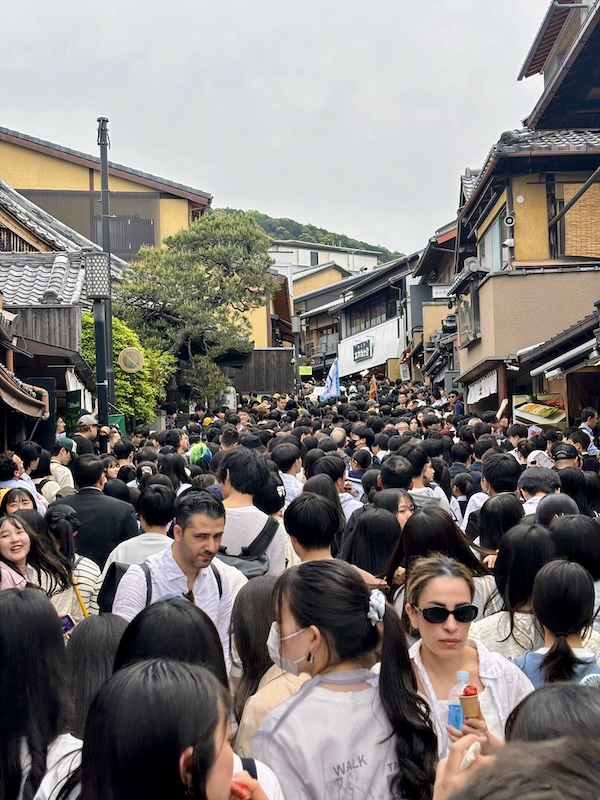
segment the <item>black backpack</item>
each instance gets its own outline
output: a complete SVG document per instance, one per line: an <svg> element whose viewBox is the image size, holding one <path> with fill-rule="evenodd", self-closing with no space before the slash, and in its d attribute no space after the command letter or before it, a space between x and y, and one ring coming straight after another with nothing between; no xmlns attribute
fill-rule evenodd
<svg viewBox="0 0 600 800"><path fill-rule="evenodd" d="M131 565L120 562L112 562L109 567L98 596L98 602L100 613L111 613L117 588L120 581ZM152 594L151 572L147 563L143 562L138 565L143 571L146 578L147 591L146 596L146 607L151 604ZM221 576L218 570L212 562L210 566L217 583L219 597L221 600L223 592Z"/></svg>
<svg viewBox="0 0 600 800"><path fill-rule="evenodd" d="M218 558L226 564L236 567L241 572L249 579L267 574L269 569L269 559L266 552L274 537L279 527L278 521L270 516L263 528L250 545L243 547L239 555L229 555L223 545L219 549Z"/></svg>
<svg viewBox="0 0 600 800"><path fill-rule="evenodd" d="M121 562L112 562L109 567L98 595L98 605L101 613L111 613L118 585L124 575L131 565ZM147 586L146 606L150 604L152 593L151 575L148 565L144 562L139 565L145 574Z"/></svg>

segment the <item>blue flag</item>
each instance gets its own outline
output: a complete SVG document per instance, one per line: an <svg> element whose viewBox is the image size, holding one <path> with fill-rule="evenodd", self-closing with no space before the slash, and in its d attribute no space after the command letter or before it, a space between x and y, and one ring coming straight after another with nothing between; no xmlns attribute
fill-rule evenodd
<svg viewBox="0 0 600 800"><path fill-rule="evenodd" d="M326 400L330 398L340 396L339 369L338 360L336 357L331 367L326 380L324 392L320 397L321 400Z"/></svg>

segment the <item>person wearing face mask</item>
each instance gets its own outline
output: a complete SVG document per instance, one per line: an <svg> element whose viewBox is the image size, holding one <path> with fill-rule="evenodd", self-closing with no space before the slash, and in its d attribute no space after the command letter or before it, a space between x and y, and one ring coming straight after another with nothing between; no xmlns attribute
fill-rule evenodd
<svg viewBox="0 0 600 800"><path fill-rule="evenodd" d="M285 797L318 800L335 797L385 798L402 796L406 800L430 800L435 773L436 738L426 707L418 694L399 617L379 589L370 590L352 567L339 561L313 561L288 569L278 578L274 591L275 619L266 644L272 659L282 669L293 674L305 673L311 676L298 693L268 714L253 740L252 755L268 765L278 777ZM380 657L380 672L372 670Z"/></svg>

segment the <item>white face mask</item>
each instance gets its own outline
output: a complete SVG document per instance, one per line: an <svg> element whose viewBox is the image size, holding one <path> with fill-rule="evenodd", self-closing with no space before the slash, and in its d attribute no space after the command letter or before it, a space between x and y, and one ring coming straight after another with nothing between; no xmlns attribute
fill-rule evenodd
<svg viewBox="0 0 600 800"><path fill-rule="evenodd" d="M267 648L270 656L274 664L278 666L283 670L295 676L299 675L298 663L302 662L307 657L305 656L295 661L290 659L283 658L280 653L281 642L294 637L303 632L307 628L304 628L288 636L282 638L274 623L272 623L267 640Z"/></svg>

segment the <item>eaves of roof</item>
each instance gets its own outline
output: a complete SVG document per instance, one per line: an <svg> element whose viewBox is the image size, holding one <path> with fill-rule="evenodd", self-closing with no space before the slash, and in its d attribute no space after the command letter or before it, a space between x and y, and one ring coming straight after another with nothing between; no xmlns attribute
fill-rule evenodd
<svg viewBox="0 0 600 800"><path fill-rule="evenodd" d="M339 305L340 301L341 300L337 299L333 301L302 313L299 315L301 319L317 316Z"/></svg>
<svg viewBox="0 0 600 800"><path fill-rule="evenodd" d="M525 122L529 128L535 129L547 108L560 89L577 59L600 23L600 6L598 0L594 0L595 5L586 18L577 36L566 54L560 66L545 87L542 95L535 107Z"/></svg>
<svg viewBox="0 0 600 800"><path fill-rule="evenodd" d="M354 286L355 296L356 298L356 291L368 287L368 283L373 283L377 288L381 282L381 279L390 273L398 273L399 278L404 277L411 273L413 267L411 265L421 257L423 251L422 250L406 256L403 256L380 265L375 269L371 271ZM368 292L362 292L361 295L368 294ZM350 302L354 303L354 299Z"/></svg>
<svg viewBox="0 0 600 800"><path fill-rule="evenodd" d="M186 185L170 181L166 179L113 162L109 162L109 173L162 191L182 197L205 206L209 206L213 196L205 192ZM99 170L100 158L41 139L6 128L0 126L0 140L5 141L75 163Z"/></svg>
<svg viewBox="0 0 600 800"><path fill-rule="evenodd" d="M536 157L546 157L559 154L567 156L584 155L588 153L600 153L600 131L578 131L574 130L554 131L534 131L527 129L522 129L504 132L497 143L492 147L481 170L472 193L460 211L460 217L464 217L466 211L471 207L478 195L480 187L484 186L500 160L507 158L525 157L529 159Z"/></svg>
<svg viewBox="0 0 600 800"><path fill-rule="evenodd" d="M292 277L292 282L296 282L305 278L333 268L337 269L348 277L351 274L349 270L339 265L334 261L330 261L314 267L310 267L301 271L294 273Z"/></svg>
<svg viewBox="0 0 600 800"><path fill-rule="evenodd" d="M544 65L571 11L569 7L576 0L562 0L562 4L565 8L560 7L552 0L549 8L517 78L518 81L530 77L543 71Z"/></svg>

